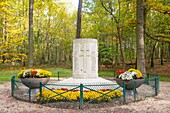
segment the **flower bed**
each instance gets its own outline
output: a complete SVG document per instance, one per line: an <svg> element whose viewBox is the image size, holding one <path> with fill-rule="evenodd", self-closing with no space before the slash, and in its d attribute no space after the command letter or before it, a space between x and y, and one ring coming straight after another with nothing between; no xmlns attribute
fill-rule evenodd
<svg viewBox="0 0 170 113"><path fill-rule="evenodd" d="M62 89L58 89L52 91L55 91L53 92L49 90L43 90L42 92L42 96L44 101L64 101L69 99L73 101L79 101L80 97L80 92L81 91L77 90L68 91L68 93L66 88ZM86 101L95 100L95 102L98 102L109 101L114 98L118 98L122 96L123 95L121 91L119 90L113 90L113 91L109 89L104 89L100 90L96 91L98 92L88 90L83 92L83 100ZM36 94L37 98L37 100L40 100L40 92ZM57 95L57 94L61 94L62 95ZM65 97L67 98L64 98Z"/></svg>

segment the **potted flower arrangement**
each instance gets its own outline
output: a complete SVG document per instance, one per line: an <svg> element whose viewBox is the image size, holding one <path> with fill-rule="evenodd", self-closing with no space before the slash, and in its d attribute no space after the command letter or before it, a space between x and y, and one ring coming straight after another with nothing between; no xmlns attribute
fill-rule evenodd
<svg viewBox="0 0 170 113"><path fill-rule="evenodd" d="M20 78L22 83L26 86L32 89L39 88L40 86L40 81L43 85L47 84L48 80L49 82L50 76L53 74L50 72L45 70L39 69L30 69L26 70L23 70L18 73L17 77Z"/></svg>
<svg viewBox="0 0 170 113"><path fill-rule="evenodd" d="M144 79L141 72L139 70L135 69L131 69L133 68L129 69L130 70L126 71L123 73L119 75L115 78L116 82L122 87L123 87L122 84L123 86L123 82L125 82L125 88L128 90L133 90L134 88L138 88L140 86L144 83Z"/></svg>

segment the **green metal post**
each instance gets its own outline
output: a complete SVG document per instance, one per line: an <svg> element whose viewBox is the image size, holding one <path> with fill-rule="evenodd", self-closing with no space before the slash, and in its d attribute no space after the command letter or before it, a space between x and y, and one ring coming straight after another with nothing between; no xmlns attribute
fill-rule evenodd
<svg viewBox="0 0 170 113"><path fill-rule="evenodd" d="M116 71L114 69L113 73L113 77L117 76L116 75Z"/></svg>
<svg viewBox="0 0 170 113"><path fill-rule="evenodd" d="M136 81L134 81L134 91L133 89L134 97L134 102L136 102L136 92L137 94L136 87Z"/></svg>
<svg viewBox="0 0 170 113"><path fill-rule="evenodd" d="M15 85L14 87L15 81L15 76L12 76L11 81L11 95L14 96L14 91Z"/></svg>
<svg viewBox="0 0 170 113"><path fill-rule="evenodd" d="M147 74L147 81L146 79L148 86L149 84L150 78L150 74L148 72Z"/></svg>
<svg viewBox="0 0 170 113"><path fill-rule="evenodd" d="M124 103L126 103L126 93L125 82L123 82L123 95Z"/></svg>
<svg viewBox="0 0 170 113"><path fill-rule="evenodd" d="M40 104L44 103L43 102L42 95L42 82L40 82Z"/></svg>
<svg viewBox="0 0 170 113"><path fill-rule="evenodd" d="M59 80L59 70L58 72L58 82Z"/></svg>
<svg viewBox="0 0 170 113"><path fill-rule="evenodd" d="M159 75L157 75L157 79L158 87L158 92L160 92L160 85L159 81L160 81Z"/></svg>
<svg viewBox="0 0 170 113"><path fill-rule="evenodd" d="M80 84L80 99L79 108L82 109L83 107L83 84Z"/></svg>
<svg viewBox="0 0 170 113"><path fill-rule="evenodd" d="M157 90L158 92L157 81L157 77L155 77L155 96L159 95L158 94L158 93Z"/></svg>

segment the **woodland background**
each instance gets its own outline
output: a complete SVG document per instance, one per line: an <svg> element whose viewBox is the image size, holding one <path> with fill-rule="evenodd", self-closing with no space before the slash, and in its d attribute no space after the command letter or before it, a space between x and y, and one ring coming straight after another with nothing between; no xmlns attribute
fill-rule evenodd
<svg viewBox="0 0 170 113"><path fill-rule="evenodd" d="M136 61L136 0L83 0L82 17L82 25L81 38L94 38L98 40L99 46L99 69L112 69L122 66L121 50L124 54L123 59L124 59L126 68L135 67ZM34 66L45 66L71 68L72 66L72 42L76 37L76 32L77 10L70 9L71 4L63 2L62 0L34 0L34 13L33 18L34 24L33 28L34 58ZM29 23L28 25L29 17L29 0L0 0L0 68L13 67L27 66L28 62L28 37ZM169 0L145 0L145 55L146 65L149 67L154 67L156 63L160 65L168 64L170 61L170 4Z"/></svg>

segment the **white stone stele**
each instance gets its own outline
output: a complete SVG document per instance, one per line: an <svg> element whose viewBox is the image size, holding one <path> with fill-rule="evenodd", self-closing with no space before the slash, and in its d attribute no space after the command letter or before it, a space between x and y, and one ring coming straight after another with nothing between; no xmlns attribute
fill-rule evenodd
<svg viewBox="0 0 170 113"><path fill-rule="evenodd" d="M88 78L86 79L93 78L97 78L98 76L98 47L97 40L95 39L75 39L73 42L73 78L85 79Z"/></svg>
<svg viewBox="0 0 170 113"><path fill-rule="evenodd" d="M56 84L60 84L77 85L81 85L79 84L87 85L104 84L116 84L116 83L102 78L98 77L98 47L97 40L95 39L83 38L79 38L81 39L75 39L73 42L73 74L71 78L66 79L62 81L60 81ZM117 85L113 87L117 87L119 85Z"/></svg>

